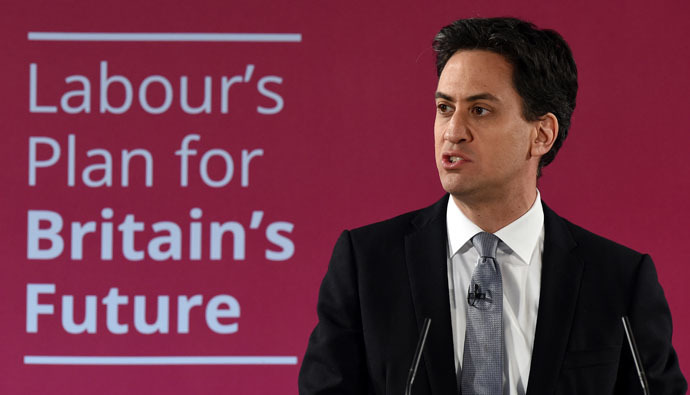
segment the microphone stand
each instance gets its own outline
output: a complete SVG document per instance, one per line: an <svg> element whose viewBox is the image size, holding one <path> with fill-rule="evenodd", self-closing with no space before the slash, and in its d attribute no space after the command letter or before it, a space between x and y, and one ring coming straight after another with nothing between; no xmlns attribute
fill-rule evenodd
<svg viewBox="0 0 690 395"><path fill-rule="evenodd" d="M424 347L429 330L431 322L431 318L425 318L420 336L417 345L412 364L409 371L407 382L405 390L405 395L411 395L411 388L416 376L417 371Z"/></svg>
<svg viewBox="0 0 690 395"><path fill-rule="evenodd" d="M631 351L636 369L644 395L650 395L649 388L646 376L639 353L628 317L623 315L622 320L625 332Z"/></svg>

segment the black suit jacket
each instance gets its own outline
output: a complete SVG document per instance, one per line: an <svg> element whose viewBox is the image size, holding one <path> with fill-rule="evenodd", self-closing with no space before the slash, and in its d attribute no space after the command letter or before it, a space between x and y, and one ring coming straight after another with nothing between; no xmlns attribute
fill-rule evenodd
<svg viewBox="0 0 690 395"><path fill-rule="evenodd" d="M458 393L454 363L447 269L446 196L432 206L382 222L342 233L336 244L328 271L321 286L317 308L319 321L310 338L300 371L299 394L402 394L424 317L432 318L432 324L412 394L452 395ZM561 218L544 205L545 231L540 300L527 394L635 394L641 391L621 322L621 316L629 315L646 370L652 395L683 394L687 388L671 343L672 326L670 313L651 258L595 235Z"/></svg>

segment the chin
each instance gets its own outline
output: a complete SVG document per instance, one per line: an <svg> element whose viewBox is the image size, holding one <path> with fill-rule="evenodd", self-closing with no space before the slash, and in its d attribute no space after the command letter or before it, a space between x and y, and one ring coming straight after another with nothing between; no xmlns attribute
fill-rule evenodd
<svg viewBox="0 0 690 395"><path fill-rule="evenodd" d="M459 197L464 196L470 193L470 189L467 184L454 182L442 181L442 185L444 190L450 194L455 197Z"/></svg>
<svg viewBox="0 0 690 395"><path fill-rule="evenodd" d="M467 202L481 200L483 195L481 185L472 182L466 178L462 179L459 177L452 177L448 178L442 178L441 182L444 190L450 194L454 198L460 201L465 201Z"/></svg>
<svg viewBox="0 0 690 395"><path fill-rule="evenodd" d="M449 173L444 170L440 170L440 179L443 189L447 192L452 194L461 193L466 190L469 185L467 179L456 173Z"/></svg>

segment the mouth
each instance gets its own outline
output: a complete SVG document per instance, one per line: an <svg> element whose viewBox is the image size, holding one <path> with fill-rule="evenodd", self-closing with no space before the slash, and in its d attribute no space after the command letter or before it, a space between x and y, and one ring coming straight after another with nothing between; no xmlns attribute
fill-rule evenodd
<svg viewBox="0 0 690 395"><path fill-rule="evenodd" d="M458 168L469 161L469 160L460 155L456 153L451 154L443 154L442 159L442 164L445 169L454 169Z"/></svg>

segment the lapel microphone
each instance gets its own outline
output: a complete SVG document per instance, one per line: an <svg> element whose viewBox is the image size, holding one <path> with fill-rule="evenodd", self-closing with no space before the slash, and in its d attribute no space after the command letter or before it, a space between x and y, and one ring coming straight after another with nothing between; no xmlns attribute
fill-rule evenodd
<svg viewBox="0 0 690 395"><path fill-rule="evenodd" d="M631 325L627 316L623 316L622 321L624 329L627 339L633 358L635 366L640 382L644 395L650 395L649 388L643 364L639 354L639 351L636 344Z"/></svg>
<svg viewBox="0 0 690 395"><path fill-rule="evenodd" d="M421 359L422 353L430 327L431 323L431 318L426 317L424 321L421 333L420 334L413 359L412 364L409 370L408 377L405 390L405 395L410 395L411 391L412 385L415 379L419 363Z"/></svg>
<svg viewBox="0 0 690 395"><path fill-rule="evenodd" d="M468 292L467 301L470 306L476 306L477 301L480 300L487 299L487 297L486 292L481 292L481 288L479 284L475 283L474 284L474 289L472 289L472 285L470 285Z"/></svg>

